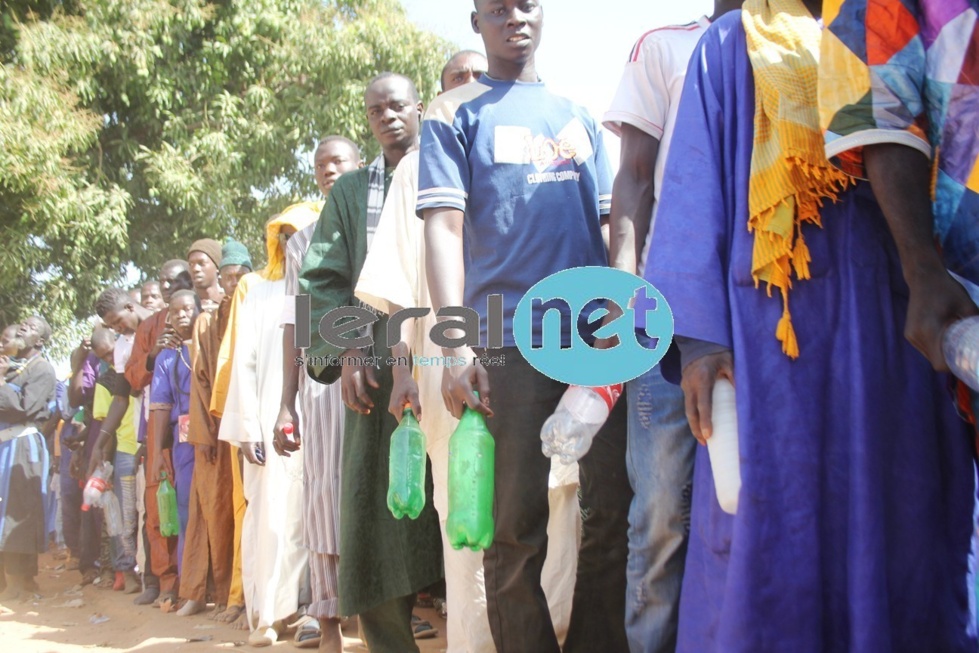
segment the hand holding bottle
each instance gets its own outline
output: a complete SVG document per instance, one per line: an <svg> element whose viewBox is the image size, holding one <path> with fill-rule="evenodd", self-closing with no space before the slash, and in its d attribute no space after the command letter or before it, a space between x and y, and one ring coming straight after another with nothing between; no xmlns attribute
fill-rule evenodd
<svg viewBox="0 0 979 653"><path fill-rule="evenodd" d="M556 411L545 423L541 431L542 451L546 457L557 456L562 464L571 464L577 461L587 453L595 436L607 419L613 407L623 392L623 384L595 387L569 386L560 401Z"/></svg>
<svg viewBox="0 0 979 653"><path fill-rule="evenodd" d="M495 443L482 414L467 406L457 427L449 441L449 509L446 530L450 545L456 550L466 547L476 551L487 549L492 545L495 527L493 515L493 501L495 485Z"/></svg>

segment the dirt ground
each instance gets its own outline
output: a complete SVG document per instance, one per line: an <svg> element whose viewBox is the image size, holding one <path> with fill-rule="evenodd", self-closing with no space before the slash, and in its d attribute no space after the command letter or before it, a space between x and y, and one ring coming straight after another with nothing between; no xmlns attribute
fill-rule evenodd
<svg viewBox="0 0 979 653"><path fill-rule="evenodd" d="M137 606L132 603L133 596L92 585L82 588L78 586L81 576L77 571L65 571L64 563L47 554L40 557L38 580L39 592L32 601L0 604L0 653L72 653L94 649L102 651L138 651L148 653L168 653L172 651L257 650L247 644L247 631L234 631L227 625L207 620L206 612L190 617L182 617L146 606ZM417 608L415 614L430 621L439 632L438 638L418 641L422 652L445 651L445 621L432 609ZM345 636L345 652L368 651L359 639ZM274 644L274 651L297 650L289 637Z"/></svg>

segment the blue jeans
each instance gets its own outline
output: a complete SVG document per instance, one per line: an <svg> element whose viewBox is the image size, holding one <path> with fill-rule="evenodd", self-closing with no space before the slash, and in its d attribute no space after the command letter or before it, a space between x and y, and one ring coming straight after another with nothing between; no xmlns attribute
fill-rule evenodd
<svg viewBox="0 0 979 653"><path fill-rule="evenodd" d="M634 496L629 513L629 550L627 572L626 629L631 653L673 652L676 646L679 601L689 532L693 466L696 444L685 415L683 390L663 379L660 366L656 367L627 384L628 405L627 469Z"/></svg>
<svg viewBox="0 0 979 653"><path fill-rule="evenodd" d="M135 478L137 463L135 455L116 451L114 461L113 479L114 491L119 501L123 519L123 536L112 538L113 560L114 571L134 571L135 565L137 526L136 489Z"/></svg>

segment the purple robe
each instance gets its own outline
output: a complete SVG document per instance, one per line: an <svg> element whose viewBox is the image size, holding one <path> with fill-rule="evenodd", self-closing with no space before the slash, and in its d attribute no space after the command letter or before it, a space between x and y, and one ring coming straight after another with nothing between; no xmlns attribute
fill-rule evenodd
<svg viewBox="0 0 979 653"><path fill-rule="evenodd" d="M172 462L175 476L173 483L177 498L179 529L177 556L178 574L182 569L183 553L189 517L189 508L195 456L193 443L179 441L179 428L178 421L181 415L189 415L191 377L189 348L184 343L179 350L165 349L156 358L153 378L151 383L150 404L167 404L171 406L171 414L170 418L173 441L171 448Z"/></svg>
<svg viewBox="0 0 979 653"><path fill-rule="evenodd" d="M938 376L902 336L908 300L895 247L868 184L862 182L822 210L823 228L805 226L813 279L796 282L788 298L802 355L794 362L784 355L774 333L783 308L779 293L756 289L750 275L753 235L747 231L749 175L753 136L754 84L739 12L730 12L705 34L691 61L669 158L646 276L670 301L679 335L725 345L733 351L740 443L742 485L737 516L726 515L717 503L706 447L697 449L691 529L681 600L678 651L696 653L755 653L768 651L866 653L976 651L975 621L970 604L971 550L975 481L968 427L956 417L943 374Z"/></svg>

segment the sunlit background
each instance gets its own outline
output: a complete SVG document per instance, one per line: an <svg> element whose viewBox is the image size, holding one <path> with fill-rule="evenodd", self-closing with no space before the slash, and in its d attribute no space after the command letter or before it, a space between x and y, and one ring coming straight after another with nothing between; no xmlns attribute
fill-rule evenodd
<svg viewBox="0 0 979 653"><path fill-rule="evenodd" d="M611 0L596 3L592 0L556 0L544 4L545 21L542 42L537 54L538 73L552 91L570 98L584 105L598 121L611 101L625 62L635 41L646 31L667 25L688 23L713 12L713 0L648 1L632 0ZM472 32L470 25L471 2L467 0L453 0L443 3L430 0L402 0L410 19L422 28L429 30L465 49L483 50L480 37ZM613 135L606 133L605 138L613 168L618 169L618 141Z"/></svg>

